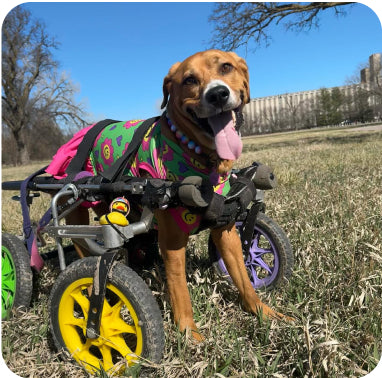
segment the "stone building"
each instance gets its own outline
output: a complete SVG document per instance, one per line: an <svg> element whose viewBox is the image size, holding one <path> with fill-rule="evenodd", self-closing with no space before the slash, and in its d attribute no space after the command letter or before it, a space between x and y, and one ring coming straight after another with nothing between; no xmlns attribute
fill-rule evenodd
<svg viewBox="0 0 382 378"><path fill-rule="evenodd" d="M244 108L244 114L246 129L243 134L263 133L280 130L290 130L317 126L317 114L319 106L318 102L321 93L321 89L312 90L292 93L288 93L252 99ZM369 67L361 70L360 75L360 83L325 89L330 93L338 88L344 97L351 98L359 88L370 91L374 88L381 90L382 86L381 75L381 54L377 53L369 56ZM371 95L368 99L370 106L375 108L380 103L381 99Z"/></svg>

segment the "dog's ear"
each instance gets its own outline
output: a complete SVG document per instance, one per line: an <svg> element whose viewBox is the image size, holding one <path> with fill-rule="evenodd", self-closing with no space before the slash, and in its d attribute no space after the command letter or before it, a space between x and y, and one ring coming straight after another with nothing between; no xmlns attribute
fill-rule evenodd
<svg viewBox="0 0 382 378"><path fill-rule="evenodd" d="M173 77L177 69L181 63L179 62L177 62L171 67L167 75L164 79L163 84L163 101L161 105L161 109L163 109L167 104Z"/></svg>
<svg viewBox="0 0 382 378"><path fill-rule="evenodd" d="M245 60L241 58L239 63L243 72L245 79L243 83L246 90L247 99L246 103L249 103L250 101L250 93L249 80L249 76L248 67Z"/></svg>
<svg viewBox="0 0 382 378"><path fill-rule="evenodd" d="M246 103L250 103L250 97L249 80L249 76L248 67L245 60L237 55L237 54L233 52L229 52L230 55L235 59L238 64L238 66L242 73L244 78L243 84L245 89L246 89L246 95L247 99Z"/></svg>

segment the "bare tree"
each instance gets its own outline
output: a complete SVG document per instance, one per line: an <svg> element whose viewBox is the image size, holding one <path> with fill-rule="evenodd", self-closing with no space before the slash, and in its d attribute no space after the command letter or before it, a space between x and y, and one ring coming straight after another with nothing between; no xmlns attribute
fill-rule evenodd
<svg viewBox="0 0 382 378"><path fill-rule="evenodd" d="M214 33L211 42L213 46L227 50L233 50L252 41L258 44L262 42L269 44L271 37L269 33L269 29L271 25L276 25L283 24L287 30L303 31L319 26L319 19L321 12L330 9L334 10L336 15L346 15L343 7L353 4L352 2L315 2L307 3L293 2L289 3L281 2L217 2L214 8L213 14L209 17L209 21L214 24Z"/></svg>
<svg viewBox="0 0 382 378"><path fill-rule="evenodd" d="M44 25L38 21L32 20L30 12L19 6L12 10L4 20L2 31L2 110L3 131L7 129L13 137L16 145L17 163L25 163L29 161L29 153L27 147L27 139L28 129L38 130L39 118L44 119L45 126L48 119L54 126L61 122L68 122L80 125L85 123L83 119L84 112L82 105L76 103L74 99L75 88L68 78L63 75L59 76L57 72L58 63L53 58L52 50L57 49L57 42L46 33Z"/></svg>
<svg viewBox="0 0 382 378"><path fill-rule="evenodd" d="M370 95L370 102L372 106L375 120L382 120L382 62L380 57L377 62L376 60L373 68L369 66L369 70L372 71L373 80L370 84L370 89L369 87Z"/></svg>
<svg viewBox="0 0 382 378"><path fill-rule="evenodd" d="M306 117L306 110L308 106L307 101L302 99L298 96L291 94L284 96L285 100L284 116L287 121L287 129L296 130L305 127Z"/></svg>
<svg viewBox="0 0 382 378"><path fill-rule="evenodd" d="M347 118L352 119L368 119L368 111L364 103L366 98L368 98L369 105L372 110L374 119L380 121L382 118L382 63L379 52L379 58L375 59L374 54L368 59L370 61L359 64L354 74L346 79L346 84L356 88L350 96L346 96L346 105L348 114ZM360 112L361 116L357 116L358 112ZM373 64L371 64L371 59L373 60Z"/></svg>

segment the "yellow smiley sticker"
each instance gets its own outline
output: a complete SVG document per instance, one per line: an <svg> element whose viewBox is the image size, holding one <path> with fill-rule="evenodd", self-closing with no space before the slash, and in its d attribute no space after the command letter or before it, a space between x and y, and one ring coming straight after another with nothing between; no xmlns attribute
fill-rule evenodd
<svg viewBox="0 0 382 378"><path fill-rule="evenodd" d="M206 166L200 163L200 162L193 158L190 158L192 164L197 168L201 169L205 169L206 167Z"/></svg>
<svg viewBox="0 0 382 378"><path fill-rule="evenodd" d="M167 180L172 181L179 181L179 179L177 175L172 172L168 171L167 174Z"/></svg>
<svg viewBox="0 0 382 378"><path fill-rule="evenodd" d="M190 211L186 209L182 212L181 216L183 220L186 224L192 224L196 222L197 218L196 214L191 213Z"/></svg>
<svg viewBox="0 0 382 378"><path fill-rule="evenodd" d="M105 145L103 149L103 154L106 159L109 159L110 157L110 149L108 145Z"/></svg>

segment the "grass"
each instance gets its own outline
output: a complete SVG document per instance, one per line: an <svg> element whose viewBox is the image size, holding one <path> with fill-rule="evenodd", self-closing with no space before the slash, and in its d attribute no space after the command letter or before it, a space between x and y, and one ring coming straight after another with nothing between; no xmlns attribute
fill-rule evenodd
<svg viewBox="0 0 382 378"><path fill-rule="evenodd" d="M382 172L381 167L382 133L363 130L326 129L327 130L271 135L245 139L245 151L237 165L244 166L255 160L272 166L278 178L278 188L266 193L267 214L276 220L288 234L294 250L295 260L294 273L288 285L273 292L260 294L264 301L280 311L296 318L296 323L265 322L244 312L240 307L236 292L216 278L209 264L206 250L207 232L192 238L188 248L187 272L196 322L207 339L203 344L194 345L178 332L171 320L170 306L165 289L162 269L144 273L162 309L166 338L165 354L162 363L151 370L150 377L361 377L374 369L381 357L382 349L382 275L381 271L382 255ZM12 371L23 377L45 377L88 376L73 363L62 361L53 349L49 333L47 300L50 289L58 273L56 268L46 267L36 279L36 287L31 310L2 323L2 351L4 360ZM2 231L21 233L21 216L17 203L9 201L12 192L3 192L2 205ZM23 178L39 166L17 169L3 168L3 180ZM35 217L47 207L49 198L37 198Z"/></svg>

